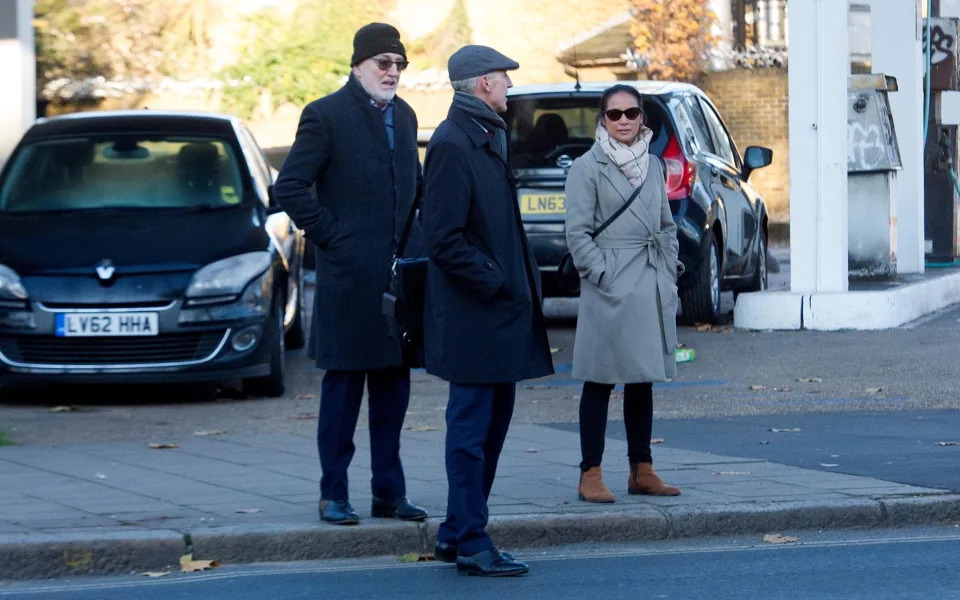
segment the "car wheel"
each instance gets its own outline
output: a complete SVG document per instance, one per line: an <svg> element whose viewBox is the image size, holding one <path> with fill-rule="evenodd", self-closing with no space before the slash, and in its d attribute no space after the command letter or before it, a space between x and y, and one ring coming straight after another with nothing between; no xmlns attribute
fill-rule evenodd
<svg viewBox="0 0 960 600"><path fill-rule="evenodd" d="M691 283L682 290L680 296L684 319L689 323L705 323L714 324L718 320L720 308L720 263L717 243L712 231L708 231L704 236L700 266Z"/></svg>
<svg viewBox="0 0 960 600"><path fill-rule="evenodd" d="M285 348L283 324L283 305L279 302L275 302L274 327L266 333L270 336L270 370L268 375L259 377L245 378L242 383L242 389L245 394L254 396L275 397L283 396L285 389L284 381L285 363Z"/></svg>
<svg viewBox="0 0 960 600"><path fill-rule="evenodd" d="M767 245L765 235L761 234L758 244L757 268L755 270L754 275L748 288L748 291L754 292L768 289Z"/></svg>
<svg viewBox="0 0 960 600"><path fill-rule="evenodd" d="M285 345L287 349L298 350L305 346L306 340L304 321L304 279L303 268L298 269L297 297L296 310L290 327L285 336Z"/></svg>

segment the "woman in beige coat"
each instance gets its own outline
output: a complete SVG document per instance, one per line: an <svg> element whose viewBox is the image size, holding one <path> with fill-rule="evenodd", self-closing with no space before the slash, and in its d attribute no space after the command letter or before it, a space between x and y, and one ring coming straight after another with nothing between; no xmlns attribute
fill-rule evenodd
<svg viewBox="0 0 960 600"><path fill-rule="evenodd" d="M573 377L585 380L580 402L581 476L578 492L581 499L590 502L614 502L614 496L603 482L601 467L610 394L616 384L625 384L623 411L627 435L630 470L628 489L629 494L679 495L679 489L664 484L653 470L650 443L652 424L652 383L675 377L676 326L678 261L676 230L665 191L663 171L659 159L648 154L652 131L643 125L642 97L635 88L620 84L607 89L602 98L595 145L573 163L566 184L566 235L570 253L582 280L573 361ZM625 203L637 187L641 190L630 206L595 239L590 235Z"/></svg>

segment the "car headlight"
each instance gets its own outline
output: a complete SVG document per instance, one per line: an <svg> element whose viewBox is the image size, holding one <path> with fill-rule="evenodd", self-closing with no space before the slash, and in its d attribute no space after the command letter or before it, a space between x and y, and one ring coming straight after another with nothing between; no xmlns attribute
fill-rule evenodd
<svg viewBox="0 0 960 600"><path fill-rule="evenodd" d="M13 308L21 308L26 307L26 301L28 294L22 283L18 274L8 267L0 264L0 307Z"/></svg>
<svg viewBox="0 0 960 600"><path fill-rule="evenodd" d="M201 268L194 275L186 292L188 306L234 301L252 281L264 273L270 266L272 259L267 251L256 251L235 256L212 263Z"/></svg>

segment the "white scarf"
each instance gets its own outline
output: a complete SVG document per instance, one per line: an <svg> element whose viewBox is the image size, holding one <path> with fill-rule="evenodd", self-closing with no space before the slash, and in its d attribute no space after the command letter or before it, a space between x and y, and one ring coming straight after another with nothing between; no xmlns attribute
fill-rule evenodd
<svg viewBox="0 0 960 600"><path fill-rule="evenodd" d="M641 124L638 135L633 144L627 145L612 138L601 123L597 128L596 135L596 141L607 156L621 171L635 190L642 184L646 177L649 165L649 143L653 135L652 130Z"/></svg>

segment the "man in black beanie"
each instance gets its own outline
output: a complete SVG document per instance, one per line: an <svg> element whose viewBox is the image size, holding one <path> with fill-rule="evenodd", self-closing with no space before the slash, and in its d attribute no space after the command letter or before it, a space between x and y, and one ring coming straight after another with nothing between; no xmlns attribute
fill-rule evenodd
<svg viewBox="0 0 960 600"><path fill-rule="evenodd" d="M388 289L390 265L403 224L422 182L417 145L417 118L409 105L395 96L400 76L408 63L398 30L389 24L371 23L355 32L351 74L342 89L309 104L303 110L296 137L274 187L275 199L317 248L317 280L309 352L319 368L326 370L322 383L317 437L321 468L319 512L322 520L337 524L356 524L359 519L349 502L347 471L355 450L353 438L366 383L368 393L373 516L418 521L426 519L427 512L406 500L405 479L399 455L399 438L410 397L410 371L402 363L400 342L390 337L386 319L381 312L382 294ZM414 228L406 253L413 256L423 246L418 226Z"/></svg>

